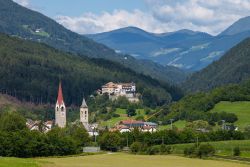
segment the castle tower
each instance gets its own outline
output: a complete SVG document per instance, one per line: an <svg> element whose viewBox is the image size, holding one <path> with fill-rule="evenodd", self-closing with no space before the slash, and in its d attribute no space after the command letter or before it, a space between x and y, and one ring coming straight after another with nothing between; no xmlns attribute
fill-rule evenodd
<svg viewBox="0 0 250 167"><path fill-rule="evenodd" d="M87 126L89 126L88 119L88 107L84 98L83 96L82 106L81 104L80 111L80 122L82 122L82 123L86 129L87 131L89 127Z"/></svg>
<svg viewBox="0 0 250 167"><path fill-rule="evenodd" d="M58 95L56 104L55 109L55 124L62 128L66 126L66 110L65 103L64 103L62 90L61 81L59 84Z"/></svg>

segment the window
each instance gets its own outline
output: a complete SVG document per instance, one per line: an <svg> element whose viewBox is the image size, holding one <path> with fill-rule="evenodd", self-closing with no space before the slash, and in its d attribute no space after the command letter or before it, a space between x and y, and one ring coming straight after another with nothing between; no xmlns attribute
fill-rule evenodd
<svg viewBox="0 0 250 167"><path fill-rule="evenodd" d="M87 111L85 111L85 116L87 113Z"/></svg>
<svg viewBox="0 0 250 167"><path fill-rule="evenodd" d="M64 107L61 107L61 111L64 111Z"/></svg>
<svg viewBox="0 0 250 167"><path fill-rule="evenodd" d="M59 107L58 106L56 110L59 111Z"/></svg>

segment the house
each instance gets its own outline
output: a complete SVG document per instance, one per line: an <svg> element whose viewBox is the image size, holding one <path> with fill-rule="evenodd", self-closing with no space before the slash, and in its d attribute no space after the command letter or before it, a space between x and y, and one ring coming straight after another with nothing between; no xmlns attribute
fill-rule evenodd
<svg viewBox="0 0 250 167"><path fill-rule="evenodd" d="M139 101L138 94L136 94L136 87L135 83L131 82L132 83L118 83L108 82L108 83L102 86L101 94L108 94L110 99L114 100L118 98L119 96L123 96L127 98L130 102L137 102Z"/></svg>
<svg viewBox="0 0 250 167"><path fill-rule="evenodd" d="M148 132L152 133L157 131L158 130L154 127L148 126L143 126L141 129L142 132Z"/></svg>
<svg viewBox="0 0 250 167"><path fill-rule="evenodd" d="M46 133L51 130L53 125L53 121L41 122L43 121L38 120L34 121L30 119L27 119L26 124L27 127L31 130L35 130L40 131Z"/></svg>
<svg viewBox="0 0 250 167"><path fill-rule="evenodd" d="M157 126L159 126L155 123L151 122L146 122L134 120L130 119L131 120L126 120L120 121L116 127L109 130L112 131L119 131L121 133L127 132L131 132L133 130L137 128L138 129L143 132L150 132L152 133L157 131Z"/></svg>
<svg viewBox="0 0 250 167"><path fill-rule="evenodd" d="M129 120L124 120L119 122L119 125L124 125L130 128L140 128L144 126L144 122L143 121L131 120L133 119Z"/></svg>

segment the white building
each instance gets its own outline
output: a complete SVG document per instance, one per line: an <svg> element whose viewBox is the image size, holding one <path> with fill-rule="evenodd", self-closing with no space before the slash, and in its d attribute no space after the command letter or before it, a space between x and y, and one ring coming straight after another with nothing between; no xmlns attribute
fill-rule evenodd
<svg viewBox="0 0 250 167"><path fill-rule="evenodd" d="M136 93L136 87L135 83L116 83L110 82L102 86L102 94L106 94L105 93L109 95L110 99L116 99L120 96L124 96L131 102L137 102L139 101L138 96Z"/></svg>

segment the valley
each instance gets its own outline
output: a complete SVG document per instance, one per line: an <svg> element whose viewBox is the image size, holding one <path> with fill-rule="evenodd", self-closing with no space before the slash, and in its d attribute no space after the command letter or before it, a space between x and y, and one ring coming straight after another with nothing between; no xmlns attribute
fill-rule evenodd
<svg viewBox="0 0 250 167"><path fill-rule="evenodd" d="M212 8L219 4L216 8L225 7L220 2L190 1L174 2L161 1L153 3L149 1L130 2L114 1L77 1L72 2L60 0L60 4L50 1L34 1L0 0L0 167L76 167L80 166L103 167L113 166L120 167L130 166L161 167L245 167L250 165L250 28L250 4L238 2L229 8L232 2L224 2L226 10L219 11ZM193 7L193 12L181 11ZM214 14L219 12L218 19ZM249 8L241 11L245 6ZM82 16L76 16L81 12Z"/></svg>

